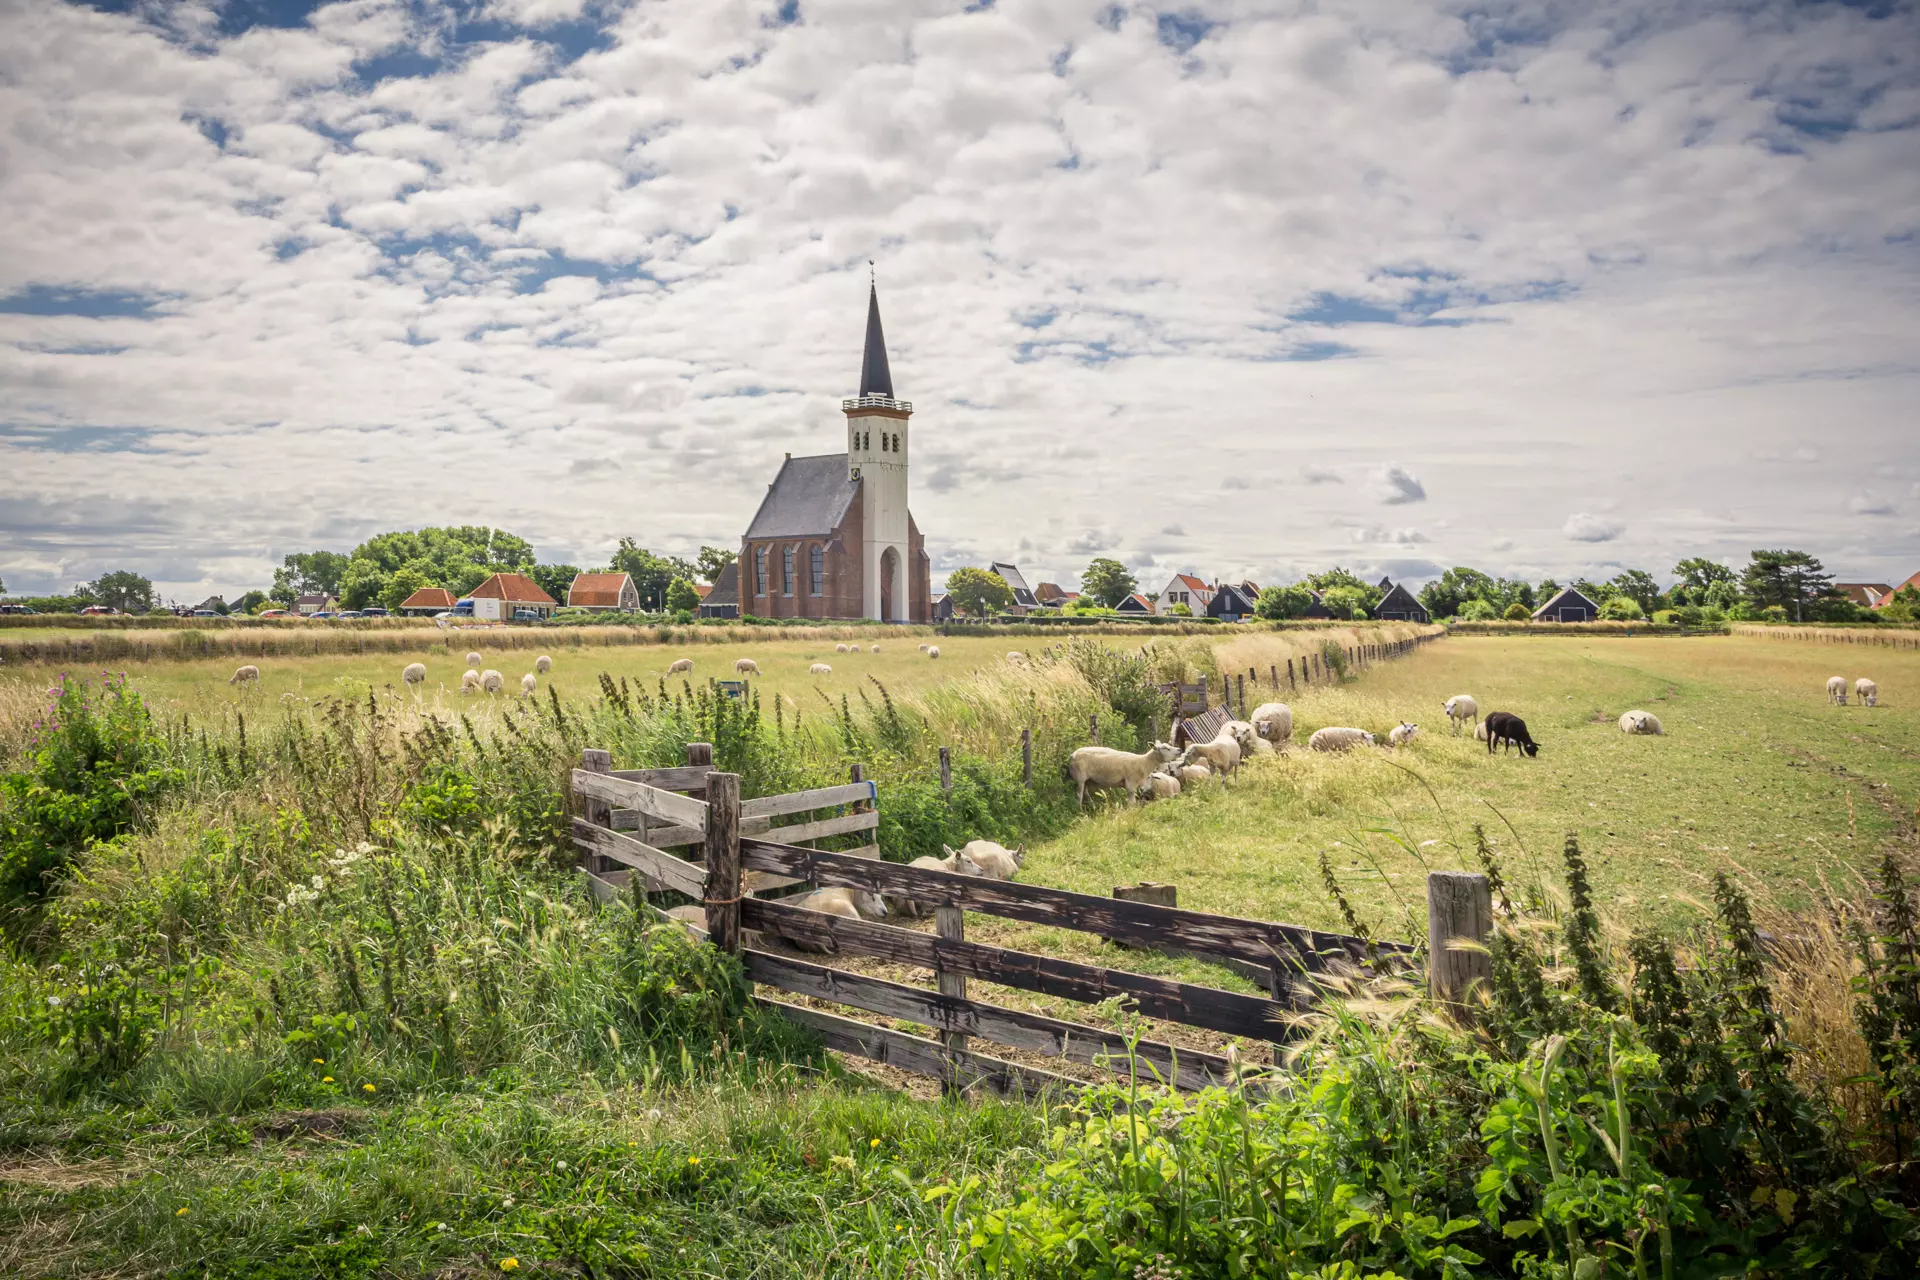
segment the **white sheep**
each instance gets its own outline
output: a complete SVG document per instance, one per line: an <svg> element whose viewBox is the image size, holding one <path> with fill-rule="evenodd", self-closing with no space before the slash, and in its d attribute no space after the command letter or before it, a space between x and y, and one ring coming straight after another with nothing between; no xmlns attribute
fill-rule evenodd
<svg viewBox="0 0 1920 1280"><path fill-rule="evenodd" d="M1870 678L1862 677L1855 681L1855 691L1861 703L1869 708L1877 706L1877 683Z"/></svg>
<svg viewBox="0 0 1920 1280"><path fill-rule="evenodd" d="M813 663L810 668L810 674L817 676L832 675L832 668L829 664L823 663Z"/></svg>
<svg viewBox="0 0 1920 1280"><path fill-rule="evenodd" d="M688 673L692 672L694 665L690 658L681 658L671 663L667 670L667 674Z"/></svg>
<svg viewBox="0 0 1920 1280"><path fill-rule="evenodd" d="M1314 732L1309 739L1308 746L1310 750L1325 752L1341 752L1360 745L1376 745L1376 737L1371 733L1354 727L1324 727Z"/></svg>
<svg viewBox="0 0 1920 1280"><path fill-rule="evenodd" d="M936 646L928 646L926 650L927 654L930 659L938 659L940 656L940 649Z"/></svg>
<svg viewBox="0 0 1920 1280"><path fill-rule="evenodd" d="M459 691L463 694L470 694L476 692L480 688L481 675L478 670L468 669L462 672Z"/></svg>
<svg viewBox="0 0 1920 1280"><path fill-rule="evenodd" d="M1213 771L1225 777L1235 772L1240 764L1242 756L1240 745L1229 727L1223 726L1212 741L1205 743L1191 743L1179 761L1186 765L1197 759L1205 759Z"/></svg>
<svg viewBox="0 0 1920 1280"><path fill-rule="evenodd" d="M1168 772L1157 772L1150 774L1141 792L1141 798L1151 800L1176 798L1181 792L1181 783L1178 778Z"/></svg>
<svg viewBox="0 0 1920 1280"><path fill-rule="evenodd" d="M835 651L838 654L844 654L848 652L848 647L844 642L836 644Z"/></svg>
<svg viewBox="0 0 1920 1280"><path fill-rule="evenodd" d="M1207 781L1213 775L1210 767L1202 759L1189 764L1177 766L1175 772L1183 786L1192 786Z"/></svg>
<svg viewBox="0 0 1920 1280"><path fill-rule="evenodd" d="M870 649L870 652L876 654L880 652L880 646L877 644L873 644Z"/></svg>
<svg viewBox="0 0 1920 1280"><path fill-rule="evenodd" d="M1485 721L1481 721L1475 726L1474 735L1476 740L1483 743L1488 740L1489 732Z"/></svg>
<svg viewBox="0 0 1920 1280"><path fill-rule="evenodd" d="M1845 706L1847 697L1847 683L1845 677L1840 675L1836 675L1829 678L1826 684L1830 703Z"/></svg>
<svg viewBox="0 0 1920 1280"><path fill-rule="evenodd" d="M1461 694L1448 698L1444 704L1444 712L1448 716L1453 734L1458 736L1465 722L1471 721L1476 726L1476 736L1479 723L1477 702L1471 695Z"/></svg>
<svg viewBox="0 0 1920 1280"><path fill-rule="evenodd" d="M541 655L535 659L534 668L536 673L544 675L550 672L552 665L552 658L547 655Z"/></svg>
<svg viewBox="0 0 1920 1280"><path fill-rule="evenodd" d="M921 642L918 647L920 652L924 653L927 652L930 646L927 643Z"/></svg>
<svg viewBox="0 0 1920 1280"><path fill-rule="evenodd" d="M1643 710L1630 710L1619 716L1618 727L1622 733L1632 735L1661 735L1664 731L1662 723L1657 716Z"/></svg>
<svg viewBox="0 0 1920 1280"><path fill-rule="evenodd" d="M982 869L963 853L949 850L947 858L924 856L913 859L908 865L913 868L976 876L983 875ZM929 908L912 899L885 894L883 903L893 914L921 917L930 913Z"/></svg>
<svg viewBox="0 0 1920 1280"><path fill-rule="evenodd" d="M1135 754L1100 746L1085 746L1074 751L1069 760L1067 771L1069 779L1077 784L1077 802L1083 806L1087 787L1122 789L1130 796L1136 793L1148 775L1163 765L1173 762L1179 753L1171 744L1155 743L1146 752Z"/></svg>
<svg viewBox="0 0 1920 1280"><path fill-rule="evenodd" d="M482 655L477 652L469 651L466 656L466 661L469 668L480 669L483 660Z"/></svg>
<svg viewBox="0 0 1920 1280"><path fill-rule="evenodd" d="M409 686L414 686L424 682L427 672L425 665L421 663L408 664L403 670L402 675L403 683Z"/></svg>
<svg viewBox="0 0 1920 1280"><path fill-rule="evenodd" d="M997 842L975 838L958 851L959 855L978 869L966 874L975 874L998 880L1012 880L1023 865L1024 857L1023 845L1010 850ZM956 852L943 844L943 848L950 857Z"/></svg>
<svg viewBox="0 0 1920 1280"><path fill-rule="evenodd" d="M887 905L880 896L861 890L842 887L830 887L785 900L781 904L855 920L881 920L887 916ZM781 936L798 950L827 954L831 947L778 934L777 928L769 931Z"/></svg>
<svg viewBox="0 0 1920 1280"><path fill-rule="evenodd" d="M1016 665L1025 665L1027 661L1026 655L1020 651L1009 651L1006 655L1005 659L1009 664Z"/></svg>
<svg viewBox="0 0 1920 1280"><path fill-rule="evenodd" d="M480 675L480 686L487 694L497 694L501 692L504 686L504 678L499 671L492 669L487 669Z"/></svg>
<svg viewBox="0 0 1920 1280"><path fill-rule="evenodd" d="M230 685L258 682L260 672L256 665L249 664L238 667L233 674L229 681Z"/></svg>
<svg viewBox="0 0 1920 1280"><path fill-rule="evenodd" d="M1286 703L1265 703L1256 709L1249 718L1261 739L1275 743L1288 742L1292 736L1293 716L1290 708Z"/></svg>
<svg viewBox="0 0 1920 1280"><path fill-rule="evenodd" d="M1417 735L1419 726L1415 723L1401 722L1390 731L1388 736L1390 745L1397 748L1404 746Z"/></svg>
<svg viewBox="0 0 1920 1280"><path fill-rule="evenodd" d="M521 692L523 696L531 696L536 692L538 683L536 674L528 673L521 678Z"/></svg>
<svg viewBox="0 0 1920 1280"><path fill-rule="evenodd" d="M736 674L748 674L759 675L760 671L755 660L747 658L741 658L735 660L734 667Z"/></svg>

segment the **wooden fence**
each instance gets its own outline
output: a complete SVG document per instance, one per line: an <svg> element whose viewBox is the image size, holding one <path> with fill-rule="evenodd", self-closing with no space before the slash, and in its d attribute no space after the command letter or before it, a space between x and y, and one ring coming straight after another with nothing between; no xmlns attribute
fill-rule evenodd
<svg viewBox="0 0 1920 1280"><path fill-rule="evenodd" d="M1127 1040L1114 1031L970 999L968 979L1091 1004L1123 996L1141 1015L1278 1047L1293 1037L1296 1015L1314 1006L1326 976L1368 963L1411 964L1414 948L1301 927L899 865L878 860L873 845L845 853L802 847L796 841L873 830L876 792L859 774L847 785L742 802L737 775L711 770L711 747L692 743L683 768L614 771L604 751L588 751L571 779L578 813L572 829L598 893L616 892L635 874L646 892L670 890L700 900L705 938L740 958L751 983L921 1025L938 1038L928 1038L759 995L754 999L816 1032L828 1047L941 1079L951 1089L982 1087L1016 1096L1079 1086L1066 1076L974 1051L974 1039L1117 1071L1129 1071ZM1253 995L970 941L963 934L967 911L1092 933L1132 947L1165 949L1217 961L1262 977L1268 994ZM1431 970L1436 992L1456 1002L1485 974L1484 951L1450 945L1457 936L1484 943L1492 916L1486 881L1482 876L1437 872L1431 893L1430 945L1449 962ZM761 894L800 885L841 886L933 906L934 932L816 912ZM1232 1072L1224 1055L1144 1040L1132 1046L1138 1060L1168 1083L1187 1090L1228 1082ZM863 956L932 971L934 990L832 967L841 956ZM802 959L742 945L748 927L786 940L823 957ZM698 860L666 851L698 846ZM834 817L805 817L830 808Z"/></svg>

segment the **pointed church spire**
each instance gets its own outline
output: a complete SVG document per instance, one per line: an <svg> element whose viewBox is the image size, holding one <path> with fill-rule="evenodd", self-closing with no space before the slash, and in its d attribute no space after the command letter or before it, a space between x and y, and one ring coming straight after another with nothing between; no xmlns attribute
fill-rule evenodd
<svg viewBox="0 0 1920 1280"><path fill-rule="evenodd" d="M890 399L894 396L877 299L877 285L870 285L870 298L859 392L860 396L878 395Z"/></svg>

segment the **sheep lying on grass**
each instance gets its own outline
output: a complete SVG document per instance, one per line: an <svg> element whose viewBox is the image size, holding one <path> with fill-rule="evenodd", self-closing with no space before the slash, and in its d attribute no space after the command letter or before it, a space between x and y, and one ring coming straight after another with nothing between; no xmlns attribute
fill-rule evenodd
<svg viewBox="0 0 1920 1280"><path fill-rule="evenodd" d="M1488 730L1485 722L1481 721L1475 726L1474 735L1476 740L1483 743L1488 740Z"/></svg>
<svg viewBox="0 0 1920 1280"><path fill-rule="evenodd" d="M671 663L667 670L667 674L691 673L694 667L693 661L688 658L682 658Z"/></svg>
<svg viewBox="0 0 1920 1280"><path fill-rule="evenodd" d="M1837 705L1846 705L1847 693L1847 683L1844 676L1836 675L1829 678L1826 685L1830 703Z"/></svg>
<svg viewBox="0 0 1920 1280"><path fill-rule="evenodd" d="M468 667L475 669L479 669L483 661L481 653L470 651L466 655L466 660Z"/></svg>
<svg viewBox="0 0 1920 1280"><path fill-rule="evenodd" d="M1067 770L1068 778L1077 785L1077 803L1083 806L1087 787L1123 789L1129 796L1134 795L1152 772L1175 760L1179 753L1170 743L1156 743L1145 752L1136 754L1099 746L1080 747L1071 754ZM930 656L937 655L937 648L930 651Z"/></svg>
<svg viewBox="0 0 1920 1280"><path fill-rule="evenodd" d="M1870 678L1862 677L1855 681L1855 691L1861 703L1869 708L1877 706L1877 683Z"/></svg>
<svg viewBox="0 0 1920 1280"><path fill-rule="evenodd" d="M536 692L538 683L536 674L528 673L521 678L521 691L523 696L531 696Z"/></svg>
<svg viewBox="0 0 1920 1280"><path fill-rule="evenodd" d="M870 651L876 654L880 652L880 647L877 643L871 646ZM856 652L857 650L857 646L855 646Z"/></svg>
<svg viewBox="0 0 1920 1280"><path fill-rule="evenodd" d="M1243 754L1240 745L1230 726L1223 726L1211 742L1190 744L1179 760L1182 765L1204 759L1214 772L1224 777L1236 772Z"/></svg>
<svg viewBox="0 0 1920 1280"><path fill-rule="evenodd" d="M843 887L831 887L783 900L783 904L854 920L883 920L887 914L887 906L880 896L860 890ZM797 949L817 953L829 953L831 948L779 934L776 928L768 931L782 938Z"/></svg>
<svg viewBox="0 0 1920 1280"><path fill-rule="evenodd" d="M1260 738L1271 743L1283 743L1290 740L1293 728L1293 716L1290 708L1286 703L1266 703L1256 708L1249 718Z"/></svg>
<svg viewBox="0 0 1920 1280"><path fill-rule="evenodd" d="M1664 733L1663 725L1657 716L1643 710L1630 710L1619 716L1618 727L1622 733L1632 735L1660 735Z"/></svg>
<svg viewBox="0 0 1920 1280"><path fill-rule="evenodd" d="M1177 798L1181 791L1181 783L1178 778L1167 772L1156 772L1149 775L1145 786L1141 789L1140 798L1150 800Z"/></svg>
<svg viewBox="0 0 1920 1280"><path fill-rule="evenodd" d="M1212 777L1212 771L1205 761L1196 761L1192 763L1176 766L1174 772L1184 787L1196 785L1206 781Z"/></svg>
<svg viewBox="0 0 1920 1280"><path fill-rule="evenodd" d="M977 872L968 872L999 880L1012 880L1023 864L1024 857L1023 846L1010 850L997 842L976 838L958 851L959 855L977 867ZM943 849L951 857L955 851L943 845Z"/></svg>
<svg viewBox="0 0 1920 1280"><path fill-rule="evenodd" d="M1361 745L1376 746L1376 737L1371 733L1355 727L1324 727L1314 732L1307 743L1310 750L1324 752L1342 752Z"/></svg>
<svg viewBox="0 0 1920 1280"><path fill-rule="evenodd" d="M838 654L844 654L848 651L848 647L844 642L836 644L835 651Z"/></svg>
<svg viewBox="0 0 1920 1280"><path fill-rule="evenodd" d="M497 694L501 692L504 686L504 678L498 670L489 669L481 673L480 680L480 686L487 694Z"/></svg>
<svg viewBox="0 0 1920 1280"><path fill-rule="evenodd" d="M976 876L983 875L982 869L963 853L949 850L945 858L923 856L912 860L908 865L913 868ZM885 895L884 904L889 911L902 916L921 917L931 914L932 907L907 898Z"/></svg>
<svg viewBox="0 0 1920 1280"><path fill-rule="evenodd" d="M229 680L230 685L250 683L257 682L260 674L257 666L249 664L238 667Z"/></svg>
<svg viewBox="0 0 1920 1280"><path fill-rule="evenodd" d="M552 658L547 655L542 655L536 658L534 665L535 672L542 675L547 674L552 668Z"/></svg>
<svg viewBox="0 0 1920 1280"><path fill-rule="evenodd" d="M1471 695L1461 694L1448 698L1444 704L1444 711L1450 722L1453 735L1458 736L1464 724L1469 721L1473 722L1476 728L1476 737L1479 720L1477 702Z"/></svg>
<svg viewBox="0 0 1920 1280"><path fill-rule="evenodd" d="M1397 748L1404 746L1416 736L1419 728L1417 724L1406 722L1401 722L1388 732L1389 745Z"/></svg>
<svg viewBox="0 0 1920 1280"><path fill-rule="evenodd" d="M424 682L427 674L425 665L421 663L413 663L408 665L403 669L402 676L403 683L409 686L414 686Z"/></svg>
<svg viewBox="0 0 1920 1280"><path fill-rule="evenodd" d="M823 663L813 663L810 668L810 675L823 676L832 674L832 668L829 664Z"/></svg>
<svg viewBox="0 0 1920 1280"><path fill-rule="evenodd" d="M748 674L759 675L760 671L755 660L747 658L740 658L733 663L736 674Z"/></svg>

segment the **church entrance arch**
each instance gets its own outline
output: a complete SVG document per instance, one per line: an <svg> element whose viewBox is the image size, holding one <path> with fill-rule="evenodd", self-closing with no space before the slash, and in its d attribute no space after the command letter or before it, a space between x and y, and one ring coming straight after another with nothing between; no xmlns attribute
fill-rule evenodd
<svg viewBox="0 0 1920 1280"><path fill-rule="evenodd" d="M895 586L900 571L898 554L895 548L889 547L882 554L880 566L880 621L891 622L899 620L895 605Z"/></svg>

